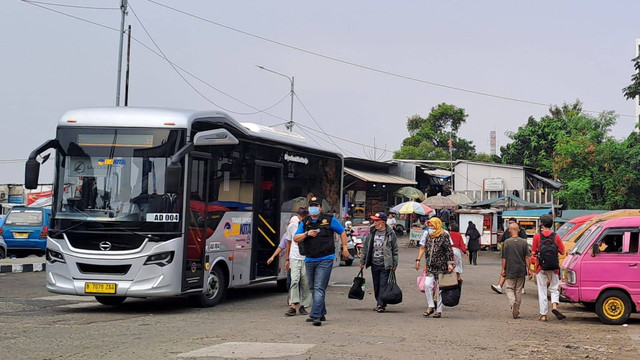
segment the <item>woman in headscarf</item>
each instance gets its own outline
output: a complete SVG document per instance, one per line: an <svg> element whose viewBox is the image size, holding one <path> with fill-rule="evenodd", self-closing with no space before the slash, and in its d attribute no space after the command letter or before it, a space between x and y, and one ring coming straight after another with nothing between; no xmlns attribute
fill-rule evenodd
<svg viewBox="0 0 640 360"><path fill-rule="evenodd" d="M420 268L420 261L424 254L426 262L424 269L426 273L425 284L425 292L428 305L427 309L423 314L424 318L433 314L433 318L440 318L443 309L442 298L442 292L439 288L437 283L439 274L445 274L451 272L454 268L454 256L449 234L442 229L442 222L438 217L433 217L427 221L427 228L420 242L420 247L415 267L418 271ZM434 301L434 294L437 302L437 307Z"/></svg>
<svg viewBox="0 0 640 360"><path fill-rule="evenodd" d="M464 235L468 237L467 249L469 252L469 263L477 266L477 255L480 248L480 241L481 235L472 221L469 221L467 229Z"/></svg>

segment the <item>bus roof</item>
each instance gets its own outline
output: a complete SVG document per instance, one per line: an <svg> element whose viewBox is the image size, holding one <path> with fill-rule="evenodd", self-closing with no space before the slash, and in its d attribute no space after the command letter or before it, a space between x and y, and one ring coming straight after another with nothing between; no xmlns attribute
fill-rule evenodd
<svg viewBox="0 0 640 360"><path fill-rule="evenodd" d="M309 145L306 138L296 133L252 123L240 123L224 112L218 111L204 111L180 109L132 107L102 107L98 108L84 108L67 111L59 120L58 127L124 127L177 128L190 130L194 121L200 119L215 119L215 122L225 124L241 132L247 137L259 138L317 150L333 154L341 158L341 154L329 149L324 149Z"/></svg>

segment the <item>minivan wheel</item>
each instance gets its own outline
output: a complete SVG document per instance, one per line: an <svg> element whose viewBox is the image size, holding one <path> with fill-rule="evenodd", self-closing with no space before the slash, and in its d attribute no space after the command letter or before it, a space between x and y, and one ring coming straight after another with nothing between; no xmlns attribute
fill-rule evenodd
<svg viewBox="0 0 640 360"><path fill-rule="evenodd" d="M6 252L4 248L0 248L0 259L4 259L6 256Z"/></svg>
<svg viewBox="0 0 640 360"><path fill-rule="evenodd" d="M601 321L606 324L615 325L620 325L625 323L629 319L631 311L631 302L628 296L624 292L617 290L609 290L600 295L596 303L595 311Z"/></svg>
<svg viewBox="0 0 640 360"><path fill-rule="evenodd" d="M401 225L396 225L395 230L394 228L395 232L399 235L402 235L404 232L404 227Z"/></svg>
<svg viewBox="0 0 640 360"><path fill-rule="evenodd" d="M100 303L104 305L111 306L117 306L121 304L125 301L126 297L122 296L95 296L95 299Z"/></svg>
<svg viewBox="0 0 640 360"><path fill-rule="evenodd" d="M204 287L204 292L196 297L199 305L202 307L212 307L220 303L223 299L226 293L226 278L224 273L220 267L216 266L210 272L206 283Z"/></svg>

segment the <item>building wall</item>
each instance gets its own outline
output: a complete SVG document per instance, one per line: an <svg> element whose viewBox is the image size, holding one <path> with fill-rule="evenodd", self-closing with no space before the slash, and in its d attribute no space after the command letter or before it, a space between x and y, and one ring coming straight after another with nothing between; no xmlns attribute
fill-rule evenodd
<svg viewBox="0 0 640 360"><path fill-rule="evenodd" d="M483 191L483 184L485 179L502 179L504 186L503 195L506 191L517 190L521 190L526 187L525 180L525 172L523 168L504 167L497 164L484 164L464 162L460 162L454 166L454 191L461 192L470 190L475 191Z"/></svg>

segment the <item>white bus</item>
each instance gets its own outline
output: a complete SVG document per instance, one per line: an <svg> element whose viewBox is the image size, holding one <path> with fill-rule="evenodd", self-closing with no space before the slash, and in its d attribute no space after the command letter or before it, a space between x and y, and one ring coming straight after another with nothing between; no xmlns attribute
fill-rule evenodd
<svg viewBox="0 0 640 360"><path fill-rule="evenodd" d="M25 187L37 186L40 162L39 154L55 148L55 178L53 188L52 218L47 241L46 286L50 292L95 297L101 304L118 305L128 297L145 297L191 295L203 306L214 306L223 299L227 289L268 281L277 281L279 286L287 288L283 261L265 264L277 247L290 217L312 194L322 198L325 212L341 215L343 157L337 153L318 149L300 135L255 124L239 123L224 113L162 109L116 107L72 110L64 114L59 122L55 139L49 140L31 153L26 165Z"/></svg>

